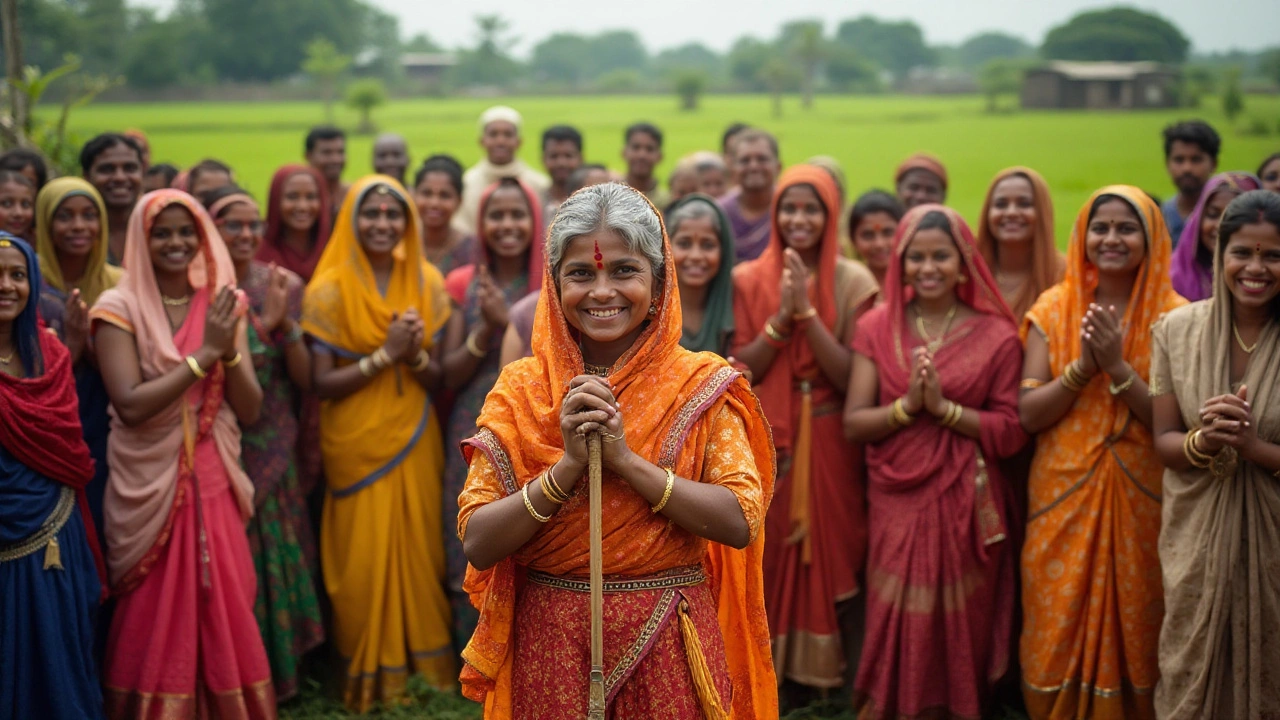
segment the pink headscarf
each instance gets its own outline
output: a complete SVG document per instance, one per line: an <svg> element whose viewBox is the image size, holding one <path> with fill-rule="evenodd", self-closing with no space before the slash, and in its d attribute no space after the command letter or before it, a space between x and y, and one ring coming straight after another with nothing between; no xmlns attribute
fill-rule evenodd
<svg viewBox="0 0 1280 720"><path fill-rule="evenodd" d="M115 287L103 293L89 315L96 328L102 321L127 330L134 335L143 380L153 380L185 362L185 353L178 348L163 305L150 254L149 233L159 213L175 204L186 209L194 217L201 248L186 270L193 293L188 318L190 323L200 319L218 290L235 284L234 265L218 230L201 204L185 192L166 188L142 196L130 217L123 257L124 275ZM108 547L108 564L112 583L118 587L123 578L137 579L150 567L142 561L168 541L162 530L167 527L177 495L177 476L184 443L183 401L179 401L137 426L123 424L114 410L108 451L111 476L104 502ZM244 519L252 516L253 485L240 467L240 430L230 404L222 402L211 432Z"/></svg>
<svg viewBox="0 0 1280 720"><path fill-rule="evenodd" d="M1213 268L1212 251L1204 252L1208 257L1208 262L1202 262L1200 228L1204 210L1213 194L1224 186L1234 188L1240 193L1259 189L1261 185L1259 179L1248 172L1225 172L1214 176L1207 182L1193 211L1188 217L1173 254L1171 265L1171 277L1174 289L1188 301L1195 302L1212 296Z"/></svg>

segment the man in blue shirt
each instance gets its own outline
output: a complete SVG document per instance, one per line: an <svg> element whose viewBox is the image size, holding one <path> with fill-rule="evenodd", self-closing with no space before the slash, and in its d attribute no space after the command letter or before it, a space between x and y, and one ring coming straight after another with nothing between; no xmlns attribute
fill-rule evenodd
<svg viewBox="0 0 1280 720"><path fill-rule="evenodd" d="M1221 143L1218 133L1208 124L1199 120L1190 120L1176 123L1165 128L1163 134L1167 170L1178 192L1162 204L1162 212L1175 247L1177 245L1187 217L1193 210L1205 185L1216 169Z"/></svg>

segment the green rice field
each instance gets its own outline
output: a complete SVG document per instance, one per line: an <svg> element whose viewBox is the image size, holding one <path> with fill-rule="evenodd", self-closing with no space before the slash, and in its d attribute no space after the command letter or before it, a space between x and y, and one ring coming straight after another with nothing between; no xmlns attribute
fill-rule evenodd
<svg viewBox="0 0 1280 720"><path fill-rule="evenodd" d="M1164 169L1160 130L1180 118L1200 117L1217 127L1224 139L1220 168L1254 171L1263 157L1280 149L1280 96L1248 96L1244 113L1233 124L1225 121L1217 98L1206 98L1201 108L1137 112L1015 111L988 114L982 97L818 96L811 111L801 109L798 99L786 98L782 118L773 118L770 98L760 95L707 96L697 112L680 112L673 96L616 97L436 98L393 101L373 113L379 129L405 134L415 161L437 152L452 153L467 166L481 157L476 118L495 101L512 105L524 114L526 142L520 153L525 160L540 167L539 133L549 125L569 122L584 132L586 160L621 170L622 131L630 122L649 120L664 129L666 158L659 171L664 180L677 158L699 149L718 149L722 130L735 120L757 125L778 135L784 164L800 162L819 153L836 157L845 169L851 197L872 186L891 189L893 169L911 151L929 151L943 159L950 174L949 202L971 221L978 214L989 180L999 169L1021 163L1044 174L1054 194L1059 244L1065 247L1073 217L1093 190L1108 183L1133 183L1162 198L1173 191ZM153 160L187 166L209 156L234 166L240 183L261 198L277 165L301 160L306 129L324 119L320 103L96 104L73 114L71 130L86 137L101 130L142 129L151 139ZM348 179L355 179L370 169L372 137L351 135L348 144ZM354 111L338 106L337 124L353 129L359 121ZM1267 135L1242 133L1260 123Z"/></svg>

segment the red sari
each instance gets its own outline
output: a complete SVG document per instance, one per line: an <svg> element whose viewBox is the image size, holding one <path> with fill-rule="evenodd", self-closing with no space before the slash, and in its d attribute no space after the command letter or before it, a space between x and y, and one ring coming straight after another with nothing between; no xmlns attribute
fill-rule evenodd
<svg viewBox="0 0 1280 720"><path fill-rule="evenodd" d="M867 569L868 592L865 643L855 688L859 717L980 717L989 687L1007 671L1013 626L1016 558L1010 536L1011 491L996 461L1016 454L1027 442L1017 410L1022 352L1013 318L960 216L940 205L913 208L901 222L895 242L897 260L888 270L884 304L869 312L858 324L853 349L877 364L881 406L907 394L913 349L923 343L911 330L905 309L914 291L903 287L901 258L923 217L933 210L947 214L964 261L966 280L957 289L959 300L980 313L954 326L934 355L944 397L980 414L981 437L976 441L926 416L867 448L870 542Z"/></svg>
<svg viewBox="0 0 1280 720"><path fill-rule="evenodd" d="M856 597L866 548L866 513L862 479L861 447L845 441L842 425L844 394L826 379L803 332L796 332L754 388L771 426L778 457L778 489L767 516L764 567L767 607L776 675L810 687L837 688L844 684L846 663L836 603ZM778 205L785 190L797 185L810 185L827 208L839 208L839 195L829 173L815 166L801 165L789 169L780 179L774 197L771 243L761 257L734 270L737 350L758 337L779 306L785 247L776 222ZM838 217L829 211L812 296L818 318L839 339L845 336L850 320L877 292L876 282L864 265L839 257Z"/></svg>

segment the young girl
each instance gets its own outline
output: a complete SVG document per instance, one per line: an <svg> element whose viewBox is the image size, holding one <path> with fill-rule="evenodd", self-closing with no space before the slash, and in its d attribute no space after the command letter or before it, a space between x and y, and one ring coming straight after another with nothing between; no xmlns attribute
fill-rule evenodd
<svg viewBox="0 0 1280 720"><path fill-rule="evenodd" d="M0 170L0 231L8 232L27 241L33 240L35 215L34 210L36 190L28 177L19 172L8 170Z"/></svg>

